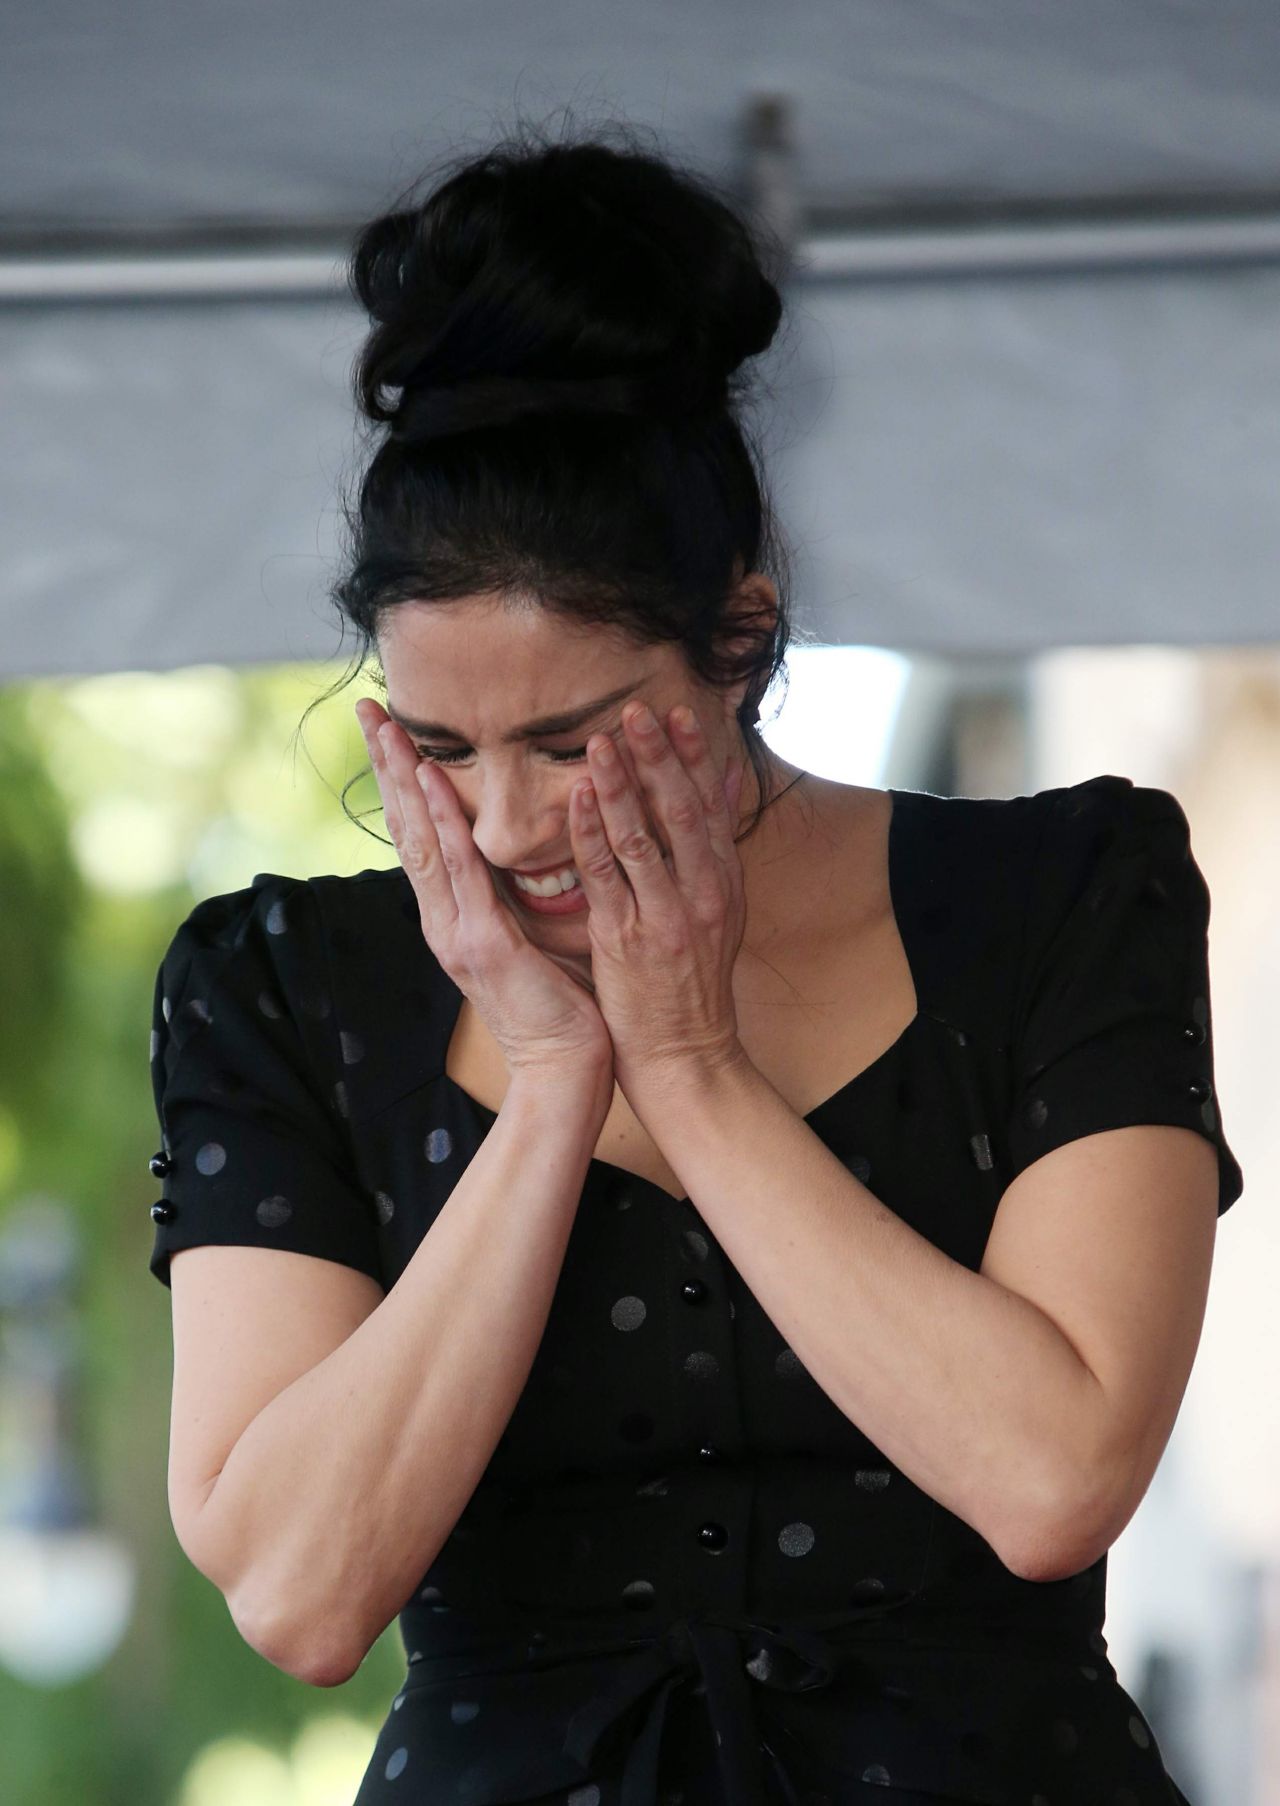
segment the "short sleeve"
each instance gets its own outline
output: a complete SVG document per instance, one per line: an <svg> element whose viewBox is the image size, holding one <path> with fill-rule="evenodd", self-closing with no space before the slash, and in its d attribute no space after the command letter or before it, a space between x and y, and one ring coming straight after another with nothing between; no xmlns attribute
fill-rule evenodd
<svg viewBox="0 0 1280 1806"><path fill-rule="evenodd" d="M346 1104L337 1039L322 921L314 892L306 880L260 873L247 888L206 898L178 926L156 974L151 1039L151 1077L161 1138L162 1197L153 1208L155 1232L149 1270L168 1287L171 1253L199 1244L256 1245L307 1253L354 1267L383 1282L373 1206L361 1190L344 1121Z"/></svg>
<svg viewBox="0 0 1280 1806"><path fill-rule="evenodd" d="M1037 796L1043 817L1026 908L1024 966L1012 1040L1013 1084L1009 1139L1013 1175L1056 1146L1095 1132L1139 1124L1164 1124L1191 1128L1214 1143L1219 1164L1218 1216L1242 1194L1244 1176L1223 1134L1222 1106L1215 1087L1208 950L1209 891L1191 851L1188 820L1173 794L1109 774Z"/></svg>

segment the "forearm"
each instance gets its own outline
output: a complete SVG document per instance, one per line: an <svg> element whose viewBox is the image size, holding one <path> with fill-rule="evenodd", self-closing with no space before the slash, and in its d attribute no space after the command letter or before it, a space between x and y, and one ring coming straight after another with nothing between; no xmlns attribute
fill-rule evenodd
<svg viewBox="0 0 1280 1806"><path fill-rule="evenodd" d="M607 1104L598 1086L513 1078L496 1121L390 1293L337 1349L271 1400L237 1440L204 1507L214 1545L237 1552L238 1582L225 1590L236 1621L273 1664L322 1685L346 1678L402 1606L438 1552L475 1488L518 1400L541 1340L587 1170Z"/></svg>
<svg viewBox="0 0 1280 1806"><path fill-rule="evenodd" d="M746 1058L738 1066L716 1073L687 1074L649 1099L631 1099L689 1196L755 1297L813 1378L845 1415L917 1485L977 1530L1014 1571L1039 1564L1052 1542L1072 1488L1081 1499L1098 1456L1100 1390L1093 1375L1055 1324L1030 1301L947 1256L864 1187Z"/></svg>

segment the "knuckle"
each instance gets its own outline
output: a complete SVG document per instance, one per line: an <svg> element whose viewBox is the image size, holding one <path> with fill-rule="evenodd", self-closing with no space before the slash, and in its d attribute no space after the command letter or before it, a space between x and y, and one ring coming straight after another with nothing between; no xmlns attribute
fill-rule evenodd
<svg viewBox="0 0 1280 1806"><path fill-rule="evenodd" d="M682 794L672 801L668 809L668 818L673 825L683 830L692 830L697 826L704 812L701 800L696 794Z"/></svg>
<svg viewBox="0 0 1280 1806"><path fill-rule="evenodd" d="M632 827L623 831L618 837L617 846L619 853L626 859L639 863L646 861L656 854L656 843L643 827Z"/></svg>
<svg viewBox="0 0 1280 1806"><path fill-rule="evenodd" d="M460 926L452 944L452 956L456 967L461 970L470 981L474 981L477 975L485 969L486 961L483 938L475 930Z"/></svg>
<svg viewBox="0 0 1280 1806"><path fill-rule="evenodd" d="M585 863L588 873L601 880L609 879L615 868L615 856L609 845L592 847L585 856ZM581 862L579 868L580 872L582 868Z"/></svg>
<svg viewBox="0 0 1280 1806"><path fill-rule="evenodd" d="M724 920L726 913L723 898L719 893L694 894L691 904L693 916L700 926L706 928L715 928Z"/></svg>

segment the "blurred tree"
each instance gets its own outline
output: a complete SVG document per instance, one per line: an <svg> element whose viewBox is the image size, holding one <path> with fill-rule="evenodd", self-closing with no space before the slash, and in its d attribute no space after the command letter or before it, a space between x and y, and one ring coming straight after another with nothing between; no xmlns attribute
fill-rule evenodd
<svg viewBox="0 0 1280 1806"><path fill-rule="evenodd" d="M19 1120L45 1104L55 1068L54 1053L67 1035L68 964L76 930L86 908L87 892L74 859L69 836L69 811L28 729L24 694L11 686L0 691L0 767L5 779L0 800L0 994L5 1002L0 1012L0 1109L11 1117L6 1131L11 1138ZM0 1148L0 1182L7 1165Z"/></svg>
<svg viewBox="0 0 1280 1806"><path fill-rule="evenodd" d="M394 1623L342 1690L313 1690L270 1666L240 1639L220 1594L185 1558L168 1519L166 1476L171 1377L171 1305L146 1268L154 1234L148 1208L160 1192L146 1165L159 1143L147 1050L156 971L174 930L199 898L246 885L258 871L347 874L395 864L371 775L347 793L351 812L374 808L365 834L345 816L339 798L346 778L368 763L351 705L369 687L357 681L313 711L296 739L306 705L335 677L327 665L115 674L69 681L35 680L0 693L0 884L0 1214L27 1191L47 1191L69 1203L83 1234L85 1286L77 1301L85 1358L86 1475L105 1522L130 1545L139 1568L137 1611L119 1650L101 1672L57 1691L30 1689L0 1669L0 1794L5 1806L47 1806L56 1799L117 1806L182 1806L179 1784L206 1745L241 1734L284 1753L303 1727L338 1716L368 1727L368 1751L403 1673L403 1649ZM313 1806L299 1794L279 1806Z"/></svg>

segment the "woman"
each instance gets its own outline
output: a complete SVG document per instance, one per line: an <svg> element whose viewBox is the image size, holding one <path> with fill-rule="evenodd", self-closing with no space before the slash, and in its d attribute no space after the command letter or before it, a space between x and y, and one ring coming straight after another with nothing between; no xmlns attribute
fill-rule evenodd
<svg viewBox="0 0 1280 1806"><path fill-rule="evenodd" d="M388 427L349 515L352 562L336 593L385 699L357 705L398 864L347 878L273 875L195 906L158 971L152 1069L163 1142L152 1271L172 1289L175 1361L169 1488L176 1533L264 1658L317 1686L341 1684L397 1613L408 1659L357 1801L693 1806L944 1799L1039 1806L1147 1806L1184 1800L1106 1654L1105 1554L1140 1502L1174 1422L1200 1334L1217 1217L1243 1189L1214 1098L1205 889L1177 800L1116 775L1016 799L953 798L821 781L772 755L755 726L791 635L777 542L732 400L739 365L771 342L782 308L758 240L703 178L602 140L507 143L361 232L352 279L373 323L356 375L365 414Z"/></svg>

